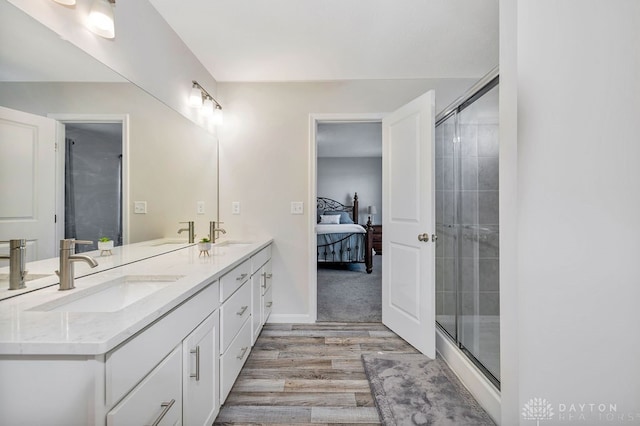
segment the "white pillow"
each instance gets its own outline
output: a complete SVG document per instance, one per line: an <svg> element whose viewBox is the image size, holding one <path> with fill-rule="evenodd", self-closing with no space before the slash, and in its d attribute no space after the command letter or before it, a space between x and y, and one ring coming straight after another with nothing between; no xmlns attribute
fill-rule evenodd
<svg viewBox="0 0 640 426"><path fill-rule="evenodd" d="M320 223L323 224L339 224L340 222L340 215L321 215L320 218L321 218Z"/></svg>

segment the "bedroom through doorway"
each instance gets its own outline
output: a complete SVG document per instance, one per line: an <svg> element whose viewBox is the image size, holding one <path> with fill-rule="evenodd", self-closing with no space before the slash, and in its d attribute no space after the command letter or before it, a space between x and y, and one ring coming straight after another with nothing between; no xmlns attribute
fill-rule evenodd
<svg viewBox="0 0 640 426"><path fill-rule="evenodd" d="M381 322L382 318L382 225L382 120L346 121L318 120L315 127L316 155L316 258L316 278L317 322Z"/></svg>

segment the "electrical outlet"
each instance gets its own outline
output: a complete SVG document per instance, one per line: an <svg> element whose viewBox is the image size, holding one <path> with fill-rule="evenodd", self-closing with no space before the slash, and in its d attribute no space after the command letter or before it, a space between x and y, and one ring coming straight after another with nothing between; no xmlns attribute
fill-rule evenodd
<svg viewBox="0 0 640 426"><path fill-rule="evenodd" d="M147 202L145 201L134 201L134 213L137 214L146 214L147 212Z"/></svg>
<svg viewBox="0 0 640 426"><path fill-rule="evenodd" d="M303 202L299 201L300 202L291 202L291 214L300 215L302 215L304 212L303 206Z"/></svg>
<svg viewBox="0 0 640 426"><path fill-rule="evenodd" d="M236 201L232 202L232 214L237 215L241 214L240 213L240 203L239 201Z"/></svg>
<svg viewBox="0 0 640 426"><path fill-rule="evenodd" d="M198 201L197 204L197 213L198 215L202 215L205 214L205 202L203 201Z"/></svg>

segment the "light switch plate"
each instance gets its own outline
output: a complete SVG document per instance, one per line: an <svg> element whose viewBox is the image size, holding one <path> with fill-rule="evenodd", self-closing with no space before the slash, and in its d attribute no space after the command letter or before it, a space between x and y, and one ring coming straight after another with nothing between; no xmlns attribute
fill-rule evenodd
<svg viewBox="0 0 640 426"><path fill-rule="evenodd" d="M240 203L239 201L236 201L232 202L232 214L237 215L241 214L240 213Z"/></svg>
<svg viewBox="0 0 640 426"><path fill-rule="evenodd" d="M147 202L145 201L134 201L134 213L137 214L146 214L147 212Z"/></svg>
<svg viewBox="0 0 640 426"><path fill-rule="evenodd" d="M293 201L295 202L291 202L291 214L301 215L304 213L303 202L301 201Z"/></svg>
<svg viewBox="0 0 640 426"><path fill-rule="evenodd" d="M200 215L205 214L205 202L203 201L198 201L197 204L197 214Z"/></svg>

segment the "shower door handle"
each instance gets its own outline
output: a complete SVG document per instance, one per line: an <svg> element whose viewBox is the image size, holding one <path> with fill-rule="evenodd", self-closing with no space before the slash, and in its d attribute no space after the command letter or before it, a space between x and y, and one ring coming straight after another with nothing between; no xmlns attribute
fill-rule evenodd
<svg viewBox="0 0 640 426"><path fill-rule="evenodd" d="M418 240L422 242L428 242L429 240L429 235L426 233L421 233L423 234L418 234Z"/></svg>

